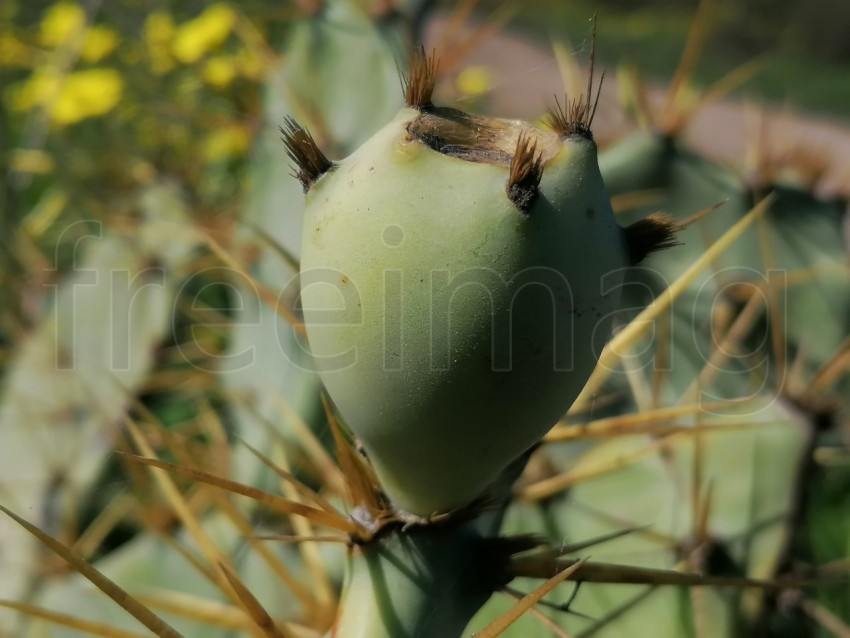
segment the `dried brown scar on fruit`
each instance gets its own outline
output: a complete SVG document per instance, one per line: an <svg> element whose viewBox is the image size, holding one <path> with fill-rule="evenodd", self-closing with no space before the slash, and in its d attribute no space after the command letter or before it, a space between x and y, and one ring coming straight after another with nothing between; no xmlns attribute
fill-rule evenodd
<svg viewBox="0 0 850 638"><path fill-rule="evenodd" d="M279 129L289 158L294 162L297 172L293 174L301 183L306 194L309 190L310 186L318 180L321 176L332 168L333 164L322 152L309 132L298 124L292 117L286 117L283 126Z"/></svg>
<svg viewBox="0 0 850 638"><path fill-rule="evenodd" d="M403 79L404 96L407 106L421 111L433 107L432 98L437 78L438 62L434 51L429 55L425 54L424 46L414 53L411 65L411 69L408 77Z"/></svg>
<svg viewBox="0 0 850 638"><path fill-rule="evenodd" d="M523 122L468 114L459 110L443 107L434 107L422 113L407 125L407 131L410 136L432 149L443 154L472 162L488 163L509 168L514 160L520 136L524 136L534 143L544 165L563 149L559 136L550 131L543 131Z"/></svg>
<svg viewBox="0 0 850 638"><path fill-rule="evenodd" d="M539 185L543 174L542 157L538 151L536 140L524 132L520 132L515 151L510 167L509 177L506 186L506 191L509 198L523 214L528 214L538 194Z"/></svg>
<svg viewBox="0 0 850 638"><path fill-rule="evenodd" d="M624 229L631 265L637 265L651 253L676 246L681 244L676 239L676 234L682 227L671 218L661 213L656 213L634 223Z"/></svg>

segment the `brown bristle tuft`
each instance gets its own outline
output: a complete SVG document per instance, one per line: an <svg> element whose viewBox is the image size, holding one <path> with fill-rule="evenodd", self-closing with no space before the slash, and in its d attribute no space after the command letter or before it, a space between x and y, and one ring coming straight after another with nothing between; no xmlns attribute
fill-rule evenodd
<svg viewBox="0 0 850 638"><path fill-rule="evenodd" d="M429 57L422 46L413 54L409 76L403 79L404 96L407 106L420 110L426 109L433 106L432 98L436 82L438 67L438 61L434 50Z"/></svg>
<svg viewBox="0 0 850 638"><path fill-rule="evenodd" d="M523 214L529 214L530 209L537 196L540 182L543 174L542 155L538 150L536 141L524 133L520 133L510 167L509 178L506 185L506 191L509 198Z"/></svg>
<svg viewBox="0 0 850 638"><path fill-rule="evenodd" d="M574 136L579 136L589 140L593 139L591 129L598 105L605 74L603 70L594 96L593 87L596 51L596 16L594 16L587 87L585 94L570 101L565 95L563 107L556 95L554 107L550 107L547 111L549 127L563 138Z"/></svg>
<svg viewBox="0 0 850 638"><path fill-rule="evenodd" d="M309 132L301 126L291 117L286 117L283 126L279 129L289 157L294 163L298 171L292 175L302 183L305 194L309 191L310 187L325 173L333 167L333 163L324 155Z"/></svg>
<svg viewBox="0 0 850 638"><path fill-rule="evenodd" d="M637 265L651 253L676 246L681 244L676 239L676 234L681 227L670 217L661 213L655 213L630 225L624 229L631 265Z"/></svg>

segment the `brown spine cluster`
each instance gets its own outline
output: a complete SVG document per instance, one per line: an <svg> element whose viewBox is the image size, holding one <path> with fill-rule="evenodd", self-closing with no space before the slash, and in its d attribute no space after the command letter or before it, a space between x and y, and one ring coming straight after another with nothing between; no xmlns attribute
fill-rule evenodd
<svg viewBox="0 0 850 638"><path fill-rule="evenodd" d="M539 185L543 174L542 157L538 150L536 141L524 133L520 133L517 143L516 149L511 162L509 176L506 186L506 191L509 198L523 214L528 214L538 194Z"/></svg>
<svg viewBox="0 0 850 638"><path fill-rule="evenodd" d="M585 94L571 100L565 97L563 107L556 95L555 105L547 110L549 127L562 137L579 136L589 140L593 139L591 128L599 102L604 75L603 71L596 89L595 98L593 90L596 48L596 23L594 18L587 88Z"/></svg>
<svg viewBox="0 0 850 638"><path fill-rule="evenodd" d="M433 106L432 99L437 77L438 63L435 52L428 55L422 46L413 54L409 75L403 79L404 96L407 106L420 110L425 110Z"/></svg>
<svg viewBox="0 0 850 638"><path fill-rule="evenodd" d="M637 265L651 253L672 247L681 244L676 239L676 234L681 227L673 219L661 213L656 213L634 223L624 229L631 265Z"/></svg>
<svg viewBox="0 0 850 638"><path fill-rule="evenodd" d="M310 187L325 173L333 167L333 163L322 152L309 132L301 126L291 117L287 117L280 130L287 154L294 163L296 170L293 174L301 183L306 194Z"/></svg>

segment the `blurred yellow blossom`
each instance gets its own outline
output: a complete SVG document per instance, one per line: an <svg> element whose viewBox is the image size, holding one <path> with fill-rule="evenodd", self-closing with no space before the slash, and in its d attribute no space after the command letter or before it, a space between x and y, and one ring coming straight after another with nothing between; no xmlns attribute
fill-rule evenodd
<svg viewBox="0 0 850 638"><path fill-rule="evenodd" d="M237 74L237 70L236 63L233 57L221 55L209 58L206 63L203 70L203 78L205 82L217 88L223 88L229 85L235 78Z"/></svg>
<svg viewBox="0 0 850 638"><path fill-rule="evenodd" d="M76 72L68 76L65 81L58 99L51 109L51 118L55 123L63 125L71 124L84 119L105 114L112 110L120 100L123 90L123 80L119 72L113 69L89 69Z"/></svg>
<svg viewBox="0 0 850 638"><path fill-rule="evenodd" d="M61 1L50 6L44 14L41 21L39 35L39 41L41 45L51 48L57 48L73 37L84 28L86 21L85 12L81 6L73 2Z"/></svg>
<svg viewBox="0 0 850 638"><path fill-rule="evenodd" d="M155 11L148 15L143 28L143 38L147 47L151 63L151 69L157 76L168 72L174 65L170 50L171 42L173 38L175 29L171 14L159 11Z"/></svg>
<svg viewBox="0 0 850 638"><path fill-rule="evenodd" d="M18 111L25 111L48 104L56 100L62 87L62 76L57 70L49 67L42 67L35 70L28 79L11 87L9 96L11 109Z"/></svg>
<svg viewBox="0 0 850 638"><path fill-rule="evenodd" d="M119 42L119 37L116 32L106 27L97 25L91 27L87 32L81 53L81 57L84 61L92 63L99 61L108 55L115 49Z"/></svg>
<svg viewBox="0 0 850 638"><path fill-rule="evenodd" d="M102 115L111 111L120 100L123 89L123 81L118 71L111 69L88 69L75 72L63 78L55 69L44 68L37 70L25 81L13 88L10 101L13 109L23 111L38 107L44 108L54 123L61 126L72 124L87 118Z"/></svg>
<svg viewBox="0 0 850 638"><path fill-rule="evenodd" d="M250 145L250 133L247 127L236 124L219 127L207 135L202 147L202 153L207 163L225 159L244 154Z"/></svg>
<svg viewBox="0 0 850 638"><path fill-rule="evenodd" d="M236 16L233 11L227 4L217 3L207 8L198 17L179 26L172 44L172 53L177 60L186 64L196 62L207 52L223 43L229 35L234 25Z"/></svg>
<svg viewBox="0 0 850 638"><path fill-rule="evenodd" d="M482 95L488 91L491 87L493 82L493 76L487 67L481 66L470 66L461 72L456 79L456 88L463 94L472 97L477 97Z"/></svg>
<svg viewBox="0 0 850 638"><path fill-rule="evenodd" d="M40 25L38 40L41 45L48 48L57 48L66 44L86 28L86 16L82 6L72 2L62 1L52 5L43 15ZM82 59L87 62L96 62L102 59L112 52L118 44L119 38L116 32L104 26L97 25L89 27L86 31L80 54Z"/></svg>

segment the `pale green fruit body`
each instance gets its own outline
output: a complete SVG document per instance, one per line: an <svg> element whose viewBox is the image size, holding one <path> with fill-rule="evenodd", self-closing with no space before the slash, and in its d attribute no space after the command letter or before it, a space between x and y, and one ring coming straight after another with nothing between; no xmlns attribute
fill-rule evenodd
<svg viewBox="0 0 850 638"><path fill-rule="evenodd" d="M389 498L401 509L424 516L464 506L483 494L505 466L536 442L565 413L585 383L610 332L626 260L622 230L617 226L597 165L594 142L575 136L562 141L548 131L534 133L549 150L538 195L525 215L506 195L507 167L443 155L409 136L406 125L420 113L404 108L392 122L316 182L308 193L302 251L302 302L310 346L327 389L347 424L362 442Z"/></svg>

